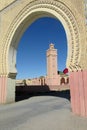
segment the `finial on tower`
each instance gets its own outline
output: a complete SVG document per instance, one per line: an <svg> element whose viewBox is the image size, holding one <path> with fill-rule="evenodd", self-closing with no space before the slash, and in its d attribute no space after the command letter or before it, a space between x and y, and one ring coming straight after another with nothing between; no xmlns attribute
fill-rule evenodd
<svg viewBox="0 0 87 130"><path fill-rule="evenodd" d="M49 46L50 49L54 49L54 44L52 42Z"/></svg>

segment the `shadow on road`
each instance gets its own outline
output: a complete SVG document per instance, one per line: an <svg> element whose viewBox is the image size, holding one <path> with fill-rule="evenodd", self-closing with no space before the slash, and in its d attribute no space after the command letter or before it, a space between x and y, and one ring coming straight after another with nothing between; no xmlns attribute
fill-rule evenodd
<svg viewBox="0 0 87 130"><path fill-rule="evenodd" d="M48 86L16 86L15 99L16 102L30 98L34 96L53 96L65 98L69 100L70 100L70 90L69 89L60 91L51 91Z"/></svg>

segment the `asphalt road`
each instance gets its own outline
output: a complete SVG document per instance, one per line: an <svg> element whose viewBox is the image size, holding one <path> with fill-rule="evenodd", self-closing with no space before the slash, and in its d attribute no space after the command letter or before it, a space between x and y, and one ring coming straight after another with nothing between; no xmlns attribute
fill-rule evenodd
<svg viewBox="0 0 87 130"><path fill-rule="evenodd" d="M75 116L71 111L70 103L69 100L62 98L51 96L35 96L37 97L32 97L26 100L20 102L4 105L0 105L0 130L87 130L87 118L79 117L80 116Z"/></svg>

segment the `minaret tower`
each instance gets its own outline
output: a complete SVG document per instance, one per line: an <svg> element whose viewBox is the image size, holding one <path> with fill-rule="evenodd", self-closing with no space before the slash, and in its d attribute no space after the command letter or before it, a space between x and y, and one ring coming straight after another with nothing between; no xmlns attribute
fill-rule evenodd
<svg viewBox="0 0 87 130"><path fill-rule="evenodd" d="M51 79L52 79L56 78L58 74L57 73L58 69L57 68L57 49L54 48L54 44L51 43L49 46L49 49L47 51L47 77Z"/></svg>

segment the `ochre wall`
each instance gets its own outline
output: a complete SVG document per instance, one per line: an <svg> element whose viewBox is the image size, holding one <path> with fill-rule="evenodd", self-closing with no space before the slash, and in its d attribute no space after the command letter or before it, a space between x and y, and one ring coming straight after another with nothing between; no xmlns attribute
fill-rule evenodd
<svg viewBox="0 0 87 130"><path fill-rule="evenodd" d="M12 102L14 101L15 93L15 73L16 75L15 67L16 65L15 62L14 63L16 54L13 59L13 55L14 51L15 53L17 48L15 44L18 44L18 41L21 37L26 28L37 18L39 18L41 15L43 18L43 8L46 15L44 16L54 16L60 20L66 29L67 33L65 34L69 35L66 37L71 37L71 39L68 45L69 47L69 52L71 51L72 53L69 58L68 67L70 66L71 67L70 71L78 71L80 66L80 70L87 70L87 33L86 28L87 30L85 19L85 13L84 8L85 8L84 4L84 0L0 0L0 82L0 91L1 97L0 102ZM6 88L5 89L6 94L3 90L2 92L2 88ZM13 63L15 65L11 67L10 67ZM7 99L3 99L4 96ZM38 17L38 12L40 13L39 15ZM12 63L11 65L11 61L12 59ZM12 71L9 70L11 69Z"/></svg>
<svg viewBox="0 0 87 130"><path fill-rule="evenodd" d="M0 12L0 28L3 27L0 31L0 52L3 53L3 49L6 43L5 38L6 40L7 33L11 24L17 16L19 13L20 12L21 12L24 7L30 3L32 3L34 1L39 1L37 0L16 0L18 1L14 0L0 0L1 4L0 2L0 9L2 9L3 7L4 9ZM86 54L87 48L87 44L86 46L87 40L87 35L84 34L87 34L86 31L85 19L84 12L84 1L80 0L57 0L63 2L71 11L73 15L77 22L78 29L79 29L80 45L80 52L79 63L81 67L81 68L86 69L87 67L87 60L82 60L86 58L84 57L87 57L87 52ZM1 67L2 65L2 55L0 55L0 68L3 68ZM6 5L7 8L4 8ZM41 0L42 2L45 0ZM50 1L52 0L48 0L46 1ZM3 70L4 72L7 70ZM10 5L10 6L7 5L11 4ZM2 71L1 69L0 73ZM81 53L82 52L84 53Z"/></svg>
<svg viewBox="0 0 87 130"><path fill-rule="evenodd" d="M17 0L0 0L0 10L4 9L5 8Z"/></svg>

